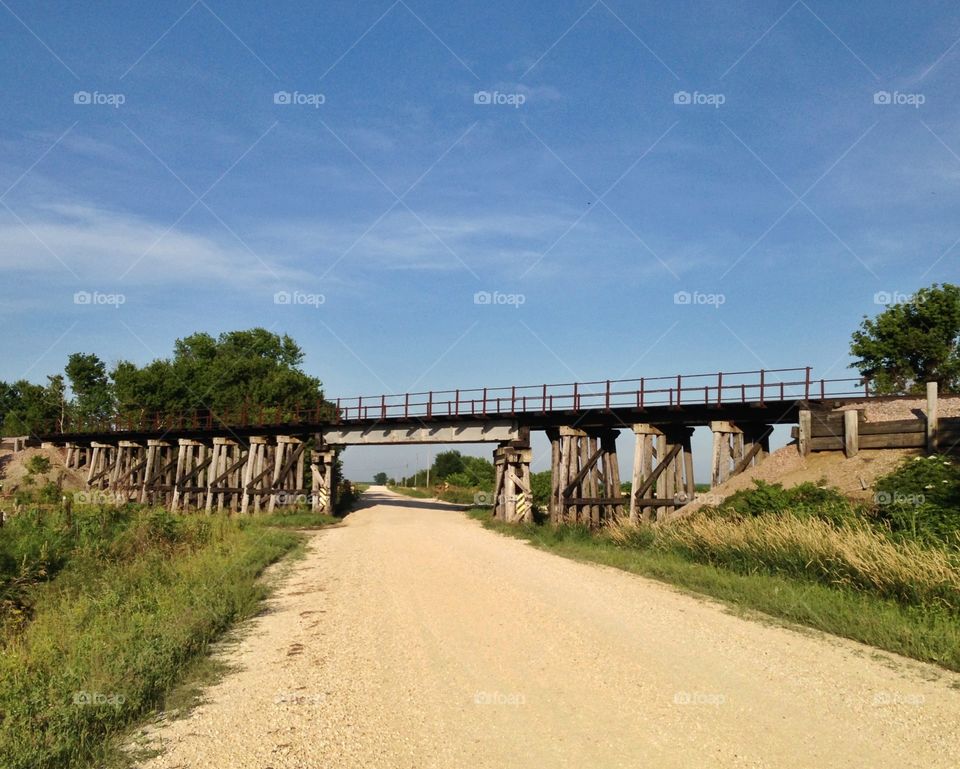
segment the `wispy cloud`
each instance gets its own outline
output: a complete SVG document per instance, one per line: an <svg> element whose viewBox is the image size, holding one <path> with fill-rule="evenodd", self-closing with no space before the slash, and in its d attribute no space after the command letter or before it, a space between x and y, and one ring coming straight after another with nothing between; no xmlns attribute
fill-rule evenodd
<svg viewBox="0 0 960 769"><path fill-rule="evenodd" d="M163 225L133 215L76 203L56 203L17 212L22 221L0 211L0 269L15 272L67 274L66 265L82 280L116 281L133 263L137 265L125 278L126 283L183 284L205 279L235 288L262 285L264 281L276 282L276 278L264 264L238 243L215 236L178 229L167 231ZM303 274L277 264L273 271L281 277L295 280ZM274 264L268 255L261 255L262 260ZM58 255L64 264L59 264L52 254ZM149 256L141 258L149 249Z"/></svg>

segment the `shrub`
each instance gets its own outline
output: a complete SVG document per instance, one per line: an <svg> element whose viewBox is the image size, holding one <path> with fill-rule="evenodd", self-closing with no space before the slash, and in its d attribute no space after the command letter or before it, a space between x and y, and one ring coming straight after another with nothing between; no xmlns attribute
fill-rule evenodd
<svg viewBox="0 0 960 769"><path fill-rule="evenodd" d="M960 530L960 468L948 456L933 455L926 457L916 457L906 460L894 471L875 483L875 509L877 517L887 523L893 532L931 542L954 542Z"/></svg>
<svg viewBox="0 0 960 769"><path fill-rule="evenodd" d="M716 509L720 515L737 518L748 518L771 514L788 514L804 517L816 517L824 520L838 522L858 517L858 509L838 490L825 486L823 481L820 485L809 482L787 489L778 483L770 484L760 480L754 480L754 488L739 490L722 502Z"/></svg>
<svg viewBox="0 0 960 769"><path fill-rule="evenodd" d="M448 475L444 480L451 486L465 488L473 485L473 480L466 472L458 472Z"/></svg>
<svg viewBox="0 0 960 769"><path fill-rule="evenodd" d="M51 460L47 457L39 454L31 457L29 459L26 463L26 468L29 473L38 475L42 475L48 472L51 468Z"/></svg>
<svg viewBox="0 0 960 769"><path fill-rule="evenodd" d="M552 475L550 470L540 472L531 474L531 491L535 505L544 506L548 504L552 486Z"/></svg>

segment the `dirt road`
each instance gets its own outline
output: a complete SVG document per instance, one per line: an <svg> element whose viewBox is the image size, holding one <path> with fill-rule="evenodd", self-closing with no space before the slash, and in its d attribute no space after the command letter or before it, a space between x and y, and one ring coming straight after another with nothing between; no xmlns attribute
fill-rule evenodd
<svg viewBox="0 0 960 769"><path fill-rule="evenodd" d="M306 559L297 563L265 613L254 620L228 660L239 668L207 691L207 701L186 718L163 725L156 734L166 751L146 764L150 769L386 767L579 767L777 767L960 767L960 677L845 641L734 617L715 604L683 595L666 586L614 570L566 560L488 531L447 506L399 497L375 486L368 494L373 505L348 516L344 526L315 534Z"/></svg>

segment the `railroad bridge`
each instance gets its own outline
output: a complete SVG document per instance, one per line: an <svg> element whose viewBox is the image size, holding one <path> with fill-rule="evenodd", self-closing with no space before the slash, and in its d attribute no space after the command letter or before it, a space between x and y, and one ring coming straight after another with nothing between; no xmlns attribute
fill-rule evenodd
<svg viewBox="0 0 960 769"><path fill-rule="evenodd" d="M493 515L511 523L531 519L530 432L543 431L550 441L552 479L549 511L552 521L595 525L627 514L632 522L656 520L695 497L691 436L695 427L708 427L713 433L711 484L715 486L765 458L774 425L792 425L801 451L844 448L849 453L872 436L859 437L857 410L836 414L836 407L876 397L861 379L816 379L810 367L544 385L483 388L341 398L306 409L292 406L217 414L207 411L147 415L95 425L59 425L33 440L64 450L67 466L86 472L89 489L115 500L168 505L173 510L197 509L254 512L305 499L317 512L334 510L334 458L344 447L364 445L491 443L496 471ZM615 440L622 429L635 433L631 495L622 495ZM928 445L930 428L921 426L898 445Z"/></svg>

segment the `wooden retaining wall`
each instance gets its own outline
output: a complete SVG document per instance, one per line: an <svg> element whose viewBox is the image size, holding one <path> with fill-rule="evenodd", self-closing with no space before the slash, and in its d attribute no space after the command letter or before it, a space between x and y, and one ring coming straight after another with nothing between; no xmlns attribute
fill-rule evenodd
<svg viewBox="0 0 960 769"><path fill-rule="evenodd" d="M853 456L861 449L924 449L930 453L939 452L949 453L960 451L960 418L938 418L937 387L933 386L928 392L926 413L915 418L872 422L866 421L862 410L831 411L803 410L799 416L800 425L796 432L802 453L822 451L843 451L849 456Z"/></svg>

